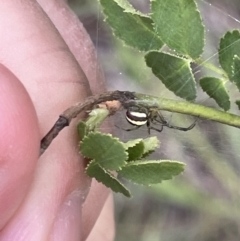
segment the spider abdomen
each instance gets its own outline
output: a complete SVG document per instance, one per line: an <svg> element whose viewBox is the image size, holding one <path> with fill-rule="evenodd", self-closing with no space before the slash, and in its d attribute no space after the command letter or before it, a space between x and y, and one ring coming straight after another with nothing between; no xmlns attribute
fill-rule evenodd
<svg viewBox="0 0 240 241"><path fill-rule="evenodd" d="M146 124L148 120L148 116L147 113L143 112L139 112L135 111L127 110L126 114L126 118L129 123L136 126L141 126Z"/></svg>

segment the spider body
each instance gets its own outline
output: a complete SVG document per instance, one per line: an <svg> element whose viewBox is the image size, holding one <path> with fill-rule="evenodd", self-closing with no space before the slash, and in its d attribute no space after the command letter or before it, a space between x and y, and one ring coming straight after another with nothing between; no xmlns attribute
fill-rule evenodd
<svg viewBox="0 0 240 241"><path fill-rule="evenodd" d="M138 126L142 126L146 124L147 124L148 120L148 113L144 112L136 111L129 109L128 109L126 113L126 120L132 125Z"/></svg>
<svg viewBox="0 0 240 241"><path fill-rule="evenodd" d="M126 120L132 125L136 127L129 129L125 129L126 131L130 131L135 130L145 125L147 126L149 135L151 129L160 132L162 131L164 126L168 127L169 128L185 131L191 130L195 125L195 122L188 127L180 127L169 124L164 118L159 110L155 108L149 108L149 109L137 106L133 106L133 107L128 108L126 114ZM160 128L155 128L157 127L152 126L152 124L160 126Z"/></svg>

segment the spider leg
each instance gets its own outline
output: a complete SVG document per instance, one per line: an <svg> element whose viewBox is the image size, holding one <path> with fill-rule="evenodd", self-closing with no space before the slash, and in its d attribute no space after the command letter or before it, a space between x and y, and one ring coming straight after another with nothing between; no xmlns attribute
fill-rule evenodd
<svg viewBox="0 0 240 241"><path fill-rule="evenodd" d="M151 126L151 123L155 124L153 122L153 121L150 122L149 120L147 123L148 132L150 136L150 131L151 129L156 131L161 132L163 129L163 125L161 125L160 129L154 128L156 127Z"/></svg>
<svg viewBox="0 0 240 241"><path fill-rule="evenodd" d="M163 126L167 126L169 128L176 129L182 131L187 131L193 129L196 124L196 121L193 121L195 122L190 125L191 126L185 127L180 127L168 124L168 123L165 125Z"/></svg>
<svg viewBox="0 0 240 241"><path fill-rule="evenodd" d="M157 112L158 114L159 119L160 117L160 121L156 120L157 121L160 123L165 124L167 124L167 122L164 117L160 111Z"/></svg>
<svg viewBox="0 0 240 241"><path fill-rule="evenodd" d="M151 126L151 127L148 128L156 131L161 132L162 132L163 128L163 126L162 124L160 129L158 129L156 128Z"/></svg>
<svg viewBox="0 0 240 241"><path fill-rule="evenodd" d="M182 131L187 131L193 129L196 124L197 118L190 126L186 127L180 127L173 125L169 124L165 119L161 113L160 111L156 112L158 113L159 120L155 118L154 121L155 121L161 124L162 126L161 131L163 128L163 126L167 126L169 128L176 129Z"/></svg>
<svg viewBox="0 0 240 241"><path fill-rule="evenodd" d="M150 136L150 132L151 126L150 125L150 121L148 120L146 124L148 129L148 133Z"/></svg>
<svg viewBox="0 0 240 241"><path fill-rule="evenodd" d="M160 111L157 111L156 115L152 118L152 123L155 124L159 124L166 125L167 123L167 122L164 117ZM159 119L156 118L159 117Z"/></svg>

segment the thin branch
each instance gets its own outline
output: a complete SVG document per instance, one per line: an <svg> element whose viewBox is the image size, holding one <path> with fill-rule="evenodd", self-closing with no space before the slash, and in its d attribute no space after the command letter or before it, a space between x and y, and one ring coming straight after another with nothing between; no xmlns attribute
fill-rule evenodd
<svg viewBox="0 0 240 241"><path fill-rule="evenodd" d="M131 100L135 100L135 96L133 92L125 91L114 91L110 92L107 92L99 95L93 96L91 96L84 100L84 102L80 102L76 104L64 111L54 125L41 141L40 152L41 156L51 143L53 139L57 136L62 129L70 124L71 120L79 115L81 112L91 110L98 104L108 101L118 100L123 106L127 101Z"/></svg>
<svg viewBox="0 0 240 241"><path fill-rule="evenodd" d="M40 156L46 150L53 140L59 133L63 128L69 125L72 119L78 116L81 112L90 110L94 109L96 105L104 102L116 100L121 103L122 107L127 108L131 106L141 106L147 108L156 108L160 110L164 110L174 112L186 114L198 117L207 119L229 125L235 127L240 128L240 117L236 115L230 114L213 108L207 107L184 101L166 99L127 91L111 91L113 92L108 92L98 95L89 97L82 102L76 104L64 111L51 129L47 134L41 141Z"/></svg>
<svg viewBox="0 0 240 241"><path fill-rule="evenodd" d="M146 108L156 107L157 109L162 110L185 114L214 121L231 126L238 128L240 128L240 116L236 115L223 111L193 103L185 101L174 100L157 97L142 94L136 93L135 94L136 98L137 99L128 101L129 102L125 104L125 108L130 105L134 105L132 106L138 105L143 106Z"/></svg>

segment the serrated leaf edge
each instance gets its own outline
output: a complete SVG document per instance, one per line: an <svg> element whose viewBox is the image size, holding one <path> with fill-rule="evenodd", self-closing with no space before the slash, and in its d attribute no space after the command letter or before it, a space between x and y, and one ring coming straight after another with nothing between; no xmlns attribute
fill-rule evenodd
<svg viewBox="0 0 240 241"><path fill-rule="evenodd" d="M126 153L126 158L124 162L123 161L123 165L117 169L113 169L115 170L118 171L116 170L121 170L122 166L124 166L127 164L128 157L129 157L128 153L125 149L124 147L124 143L120 141L120 139L116 137L113 137L112 134L108 133L104 133L97 131L91 131L93 132L89 132L88 135L85 135L82 141L79 142L79 148L81 148L81 144L88 138L88 139L90 138L89 135L94 134L100 134L102 136L107 136L112 138L113 140L118 141L119 144L121 144L124 150L125 155ZM83 155L80 149L79 151L83 157L90 160L94 160L89 157L84 155L84 153ZM96 164L100 165L103 168L99 163Z"/></svg>
<svg viewBox="0 0 240 241"><path fill-rule="evenodd" d="M193 0L193 4L194 3L196 8L195 11L198 15L200 19L201 23L201 25L203 28L203 41L201 50L201 54L196 58L195 59L195 60L199 58L203 55L204 51L204 47L206 43L206 31L205 26L203 20L203 19L200 12L197 4L196 1ZM189 62L194 62L194 59L190 56L184 53L177 53L180 54L184 56L188 59L191 61ZM152 3L157 1L155 0L150 0L150 8L152 11ZM156 31L156 27L154 21L153 22L153 28L156 34L158 35ZM166 45L172 50L174 50L164 42L161 38L161 36L159 36L162 42ZM152 14L153 16L153 10L149 15L151 17Z"/></svg>
<svg viewBox="0 0 240 241"><path fill-rule="evenodd" d="M146 186L144 187L148 186L157 185L164 181L172 180L177 176L181 175L184 170L184 166L186 166L186 164L185 163L173 160L148 160L144 161L140 160L141 161L136 161L130 162L126 165L128 166L132 166L137 163L138 164L144 164L142 165L149 163L149 162L152 163L156 162L159 163L163 162L167 163L165 162L172 163L178 163L182 165L183 167L183 171L177 175L171 175L171 178L167 179L163 179L161 182L152 184L145 184L139 183L125 177L124 178L132 183L137 184L135 185Z"/></svg>
<svg viewBox="0 0 240 241"><path fill-rule="evenodd" d="M99 164L97 162L96 165L100 166L100 167L103 171L105 174L109 175L109 177L113 180L114 180L119 183L118 184L124 188L129 195L125 195L125 194L119 191L113 190L109 184L109 186L104 183L96 178L96 176L89 176L87 172L87 170L89 166L94 164L94 160L93 160L89 162L85 168L85 172L87 176L88 175L90 178L94 178L100 183L101 183L108 188L110 188L113 192L118 193L120 193L127 197L131 197L131 193L127 187L121 182L109 171L108 171Z"/></svg>
<svg viewBox="0 0 240 241"><path fill-rule="evenodd" d="M152 20L149 16L137 11L133 13L134 12L124 10L124 8L115 1L114 1L119 7L123 9L123 12L128 14L135 15L136 15L141 18L141 17L150 19L151 20ZM130 45L125 42L126 41L120 38L120 37L115 34L115 31L110 24L109 25L112 30L113 35L123 43L123 46L126 46L139 51L142 52L146 52L145 50L141 50L136 47ZM145 29L150 33L155 35L163 44L161 48L164 46L164 43L161 38L157 35L155 31L150 31L145 25L138 21L143 27ZM106 13L105 15L105 9L101 4L105 18L104 19L105 22L108 22L108 17ZM101 0L99 0L100 3ZM152 24L153 26L153 21ZM139 14L140 13L142 14Z"/></svg>

